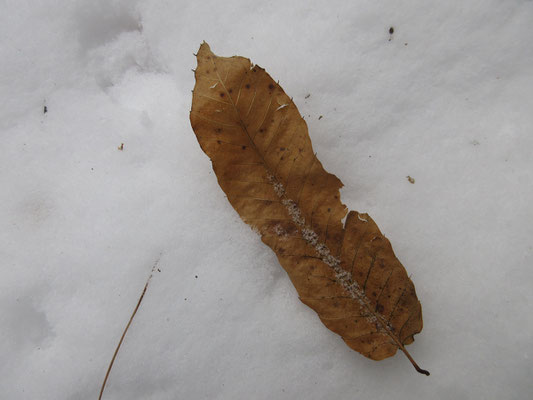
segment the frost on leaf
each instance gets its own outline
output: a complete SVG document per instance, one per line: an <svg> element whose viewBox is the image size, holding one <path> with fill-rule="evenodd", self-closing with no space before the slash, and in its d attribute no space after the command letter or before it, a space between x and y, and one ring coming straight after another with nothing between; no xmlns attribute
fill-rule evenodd
<svg viewBox="0 0 533 400"><path fill-rule="evenodd" d="M405 348L422 329L422 312L413 284L402 265L395 256L390 243L367 214L347 210L340 200L341 180L325 171L313 150L306 124L294 103L278 84L260 67L241 57L221 58L212 53L207 43L203 43L197 54L196 82L190 116L191 124L202 149L210 158L219 183L231 204L245 222L261 235L261 240L274 251L298 292L301 301L316 311L324 325L341 336L348 346L369 358L379 360L392 356L399 349L405 353L418 372L429 374L418 367Z"/></svg>

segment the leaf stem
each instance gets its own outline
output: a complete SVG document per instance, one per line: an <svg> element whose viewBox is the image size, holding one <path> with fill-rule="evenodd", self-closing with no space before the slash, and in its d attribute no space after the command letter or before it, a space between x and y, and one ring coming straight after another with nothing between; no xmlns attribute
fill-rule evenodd
<svg viewBox="0 0 533 400"><path fill-rule="evenodd" d="M418 372L427 376L431 375L430 374L429 371L423 369L418 366L417 364L406 349L402 345L400 348L404 353L410 361L416 370Z"/></svg>

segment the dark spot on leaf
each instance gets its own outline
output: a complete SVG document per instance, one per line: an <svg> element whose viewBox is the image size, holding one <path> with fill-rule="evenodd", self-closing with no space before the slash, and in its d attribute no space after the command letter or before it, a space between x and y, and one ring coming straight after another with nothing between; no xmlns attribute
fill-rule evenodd
<svg viewBox="0 0 533 400"><path fill-rule="evenodd" d="M245 87L247 89L251 88L250 87L250 84L246 84Z"/></svg>
<svg viewBox="0 0 533 400"><path fill-rule="evenodd" d="M225 95L222 91L220 94L220 97L224 97Z"/></svg>
<svg viewBox="0 0 533 400"><path fill-rule="evenodd" d="M234 92L233 91L231 87L228 91L230 93Z"/></svg>
<svg viewBox="0 0 533 400"><path fill-rule="evenodd" d="M274 89L274 85L272 84L273 83L269 84L268 88L269 86L269 89L273 90L271 89Z"/></svg>
<svg viewBox="0 0 533 400"><path fill-rule="evenodd" d="M328 208L327 211L330 212L331 212L331 208Z"/></svg>
<svg viewBox="0 0 533 400"><path fill-rule="evenodd" d="M285 147L280 147L281 152L282 151L285 151L286 150Z"/></svg>
<svg viewBox="0 0 533 400"><path fill-rule="evenodd" d="M223 143L219 140L217 140L217 143L219 144Z"/></svg>
<svg viewBox="0 0 533 400"><path fill-rule="evenodd" d="M262 128L258 131L261 133L265 132L264 131L264 129Z"/></svg>
<svg viewBox="0 0 533 400"><path fill-rule="evenodd" d="M246 148L246 146L243 145L242 148L244 151Z"/></svg>

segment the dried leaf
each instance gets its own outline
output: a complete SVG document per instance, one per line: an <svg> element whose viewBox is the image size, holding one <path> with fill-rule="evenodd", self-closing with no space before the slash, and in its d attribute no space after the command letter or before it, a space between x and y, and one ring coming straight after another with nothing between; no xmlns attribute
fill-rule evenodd
<svg viewBox="0 0 533 400"><path fill-rule="evenodd" d="M340 199L341 180L326 172L313 151L306 124L293 102L276 82L261 68L242 57L216 57L204 41L197 55L196 82L190 116L191 124L202 149L210 158L219 183L231 204L245 222L260 234L262 241L274 251L296 288L301 301L316 311L324 325L341 336L348 346L369 358L379 360L392 356L400 348L420 373L430 374L418 367L405 348L422 329L421 306L416 296L415 289L404 268L394 254L391 245L368 215L350 211L343 226L342 220L348 211Z"/></svg>

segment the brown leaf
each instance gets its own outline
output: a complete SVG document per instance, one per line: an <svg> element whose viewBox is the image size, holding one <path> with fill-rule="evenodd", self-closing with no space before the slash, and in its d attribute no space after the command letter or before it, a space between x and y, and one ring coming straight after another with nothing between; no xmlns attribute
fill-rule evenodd
<svg viewBox="0 0 533 400"><path fill-rule="evenodd" d="M368 215L350 211L343 227L342 220L348 211L340 199L341 181L334 175L327 173L313 151L306 124L292 101L278 84L261 68L242 57L216 57L204 41L197 54L196 82L190 116L191 124L202 149L210 158L219 183L231 204L245 222L260 234L262 241L274 251L296 288L301 301L316 311L324 325L337 334L353 349L374 360L379 360L392 356L400 348L419 372L429 375L427 371L420 369L404 348L422 328L421 306L416 296L415 289L404 268L394 254L391 245Z"/></svg>

